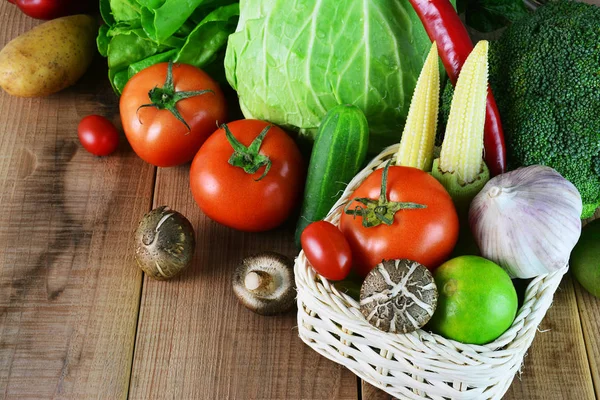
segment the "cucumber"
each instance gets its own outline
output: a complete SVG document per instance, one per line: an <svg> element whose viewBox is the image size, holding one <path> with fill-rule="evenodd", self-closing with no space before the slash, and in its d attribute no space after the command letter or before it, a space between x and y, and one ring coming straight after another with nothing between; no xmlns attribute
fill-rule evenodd
<svg viewBox="0 0 600 400"><path fill-rule="evenodd" d="M324 118L317 133L309 165L302 208L295 235L296 244L300 248L300 237L306 225L324 218L341 195L347 184L359 171L366 158L368 145L369 131L366 118L360 108L352 105L338 105L330 110Z"/></svg>

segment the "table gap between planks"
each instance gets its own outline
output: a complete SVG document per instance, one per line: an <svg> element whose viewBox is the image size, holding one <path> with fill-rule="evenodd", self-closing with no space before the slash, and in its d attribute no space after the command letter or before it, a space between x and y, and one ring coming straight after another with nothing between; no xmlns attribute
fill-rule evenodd
<svg viewBox="0 0 600 400"><path fill-rule="evenodd" d="M84 78L74 87L44 99L19 99L0 92L0 236L0 399L98 398L107 399L389 399L387 394L359 381L351 372L311 351L297 336L295 312L271 318L257 316L239 305L232 292L230 278L236 263L244 256L263 250L275 250L292 257L296 254L292 239L292 222L272 232L257 234L238 233L212 222L199 211L188 189L188 165L167 169L156 169L137 158L122 135L118 153L106 158L93 157L80 147L76 135L76 125L82 117L93 113L105 115L119 126L118 103L107 82L105 61L98 57ZM516 378L505 399L593 399L600 393L599 362L600 303L567 276L526 359L522 379ZM194 266L171 282L157 282L147 278L138 270L133 259L133 232L142 216L151 209L164 203L188 216L198 234ZM0 47L40 22L27 18L6 1L0 4Z"/></svg>

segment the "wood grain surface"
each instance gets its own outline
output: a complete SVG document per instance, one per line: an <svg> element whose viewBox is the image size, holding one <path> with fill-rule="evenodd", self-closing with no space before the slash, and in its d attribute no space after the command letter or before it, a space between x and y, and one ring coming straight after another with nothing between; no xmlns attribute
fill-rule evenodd
<svg viewBox="0 0 600 400"><path fill-rule="evenodd" d="M84 115L96 113L118 118L115 98L105 81L105 63L99 59L78 85L57 95L42 99L19 99L0 92L0 202L3 211L0 215L0 399L95 398L117 399L127 397L142 275L131 263L132 228L151 205L153 169L134 155L122 137L122 146L114 157L96 158L81 148L76 135L77 124ZM0 4L0 46L40 22L25 17L6 1Z"/></svg>
<svg viewBox="0 0 600 400"><path fill-rule="evenodd" d="M546 316L540 325L533 343L526 356L521 376L517 375L504 398L513 400L526 399L536 400L555 399L591 399L595 398L588 359L585 347L572 280L568 273L556 292L553 303Z"/></svg>
<svg viewBox="0 0 600 400"><path fill-rule="evenodd" d="M589 365L591 370L595 390L596 398L600 398L600 299L594 297L583 288L579 283L575 282L575 289L586 347Z"/></svg>
<svg viewBox="0 0 600 400"><path fill-rule="evenodd" d="M573 279L584 339L589 363L594 385L596 398L600 399L600 299L593 296L588 292L577 282ZM600 219L600 209L595 214L594 219Z"/></svg>
<svg viewBox="0 0 600 400"><path fill-rule="evenodd" d="M302 343L298 337L294 310L282 316L268 317L256 315L240 305L233 293L231 277L236 266L244 256L267 250L276 251L293 258L296 252L293 243L293 226L289 224L275 231L259 234L250 234L233 231L210 220L201 213L191 195L189 188L189 165L176 168L159 169L153 206L167 205L181 212L191 220L197 235L197 244L193 267L176 280L169 282L157 282L146 277L144 281L132 377L130 399L357 399L356 378L351 372L320 356Z"/></svg>
<svg viewBox="0 0 600 400"><path fill-rule="evenodd" d="M137 158L122 135L118 153L106 158L96 158L81 148L75 132L80 118L93 113L106 116L118 124L118 103L106 78L106 62L100 58L76 86L45 99L18 99L0 91L0 245L0 399L297 399L388 400L390 396L359 380L347 370L313 352L298 339L295 312L275 317L260 317L240 306L231 289L231 276L237 263L245 256L264 250L275 250L293 258L292 223L270 233L246 234L227 229L209 220L198 209L189 193L188 166L158 170ZM505 399L600 399L600 302L567 275L526 359L521 377L516 378ZM194 226L198 240L193 267L171 282L156 282L142 275L133 262L133 232L144 213L158 205L168 205L186 215ZM12 4L0 1L0 47L40 22L22 15Z"/></svg>

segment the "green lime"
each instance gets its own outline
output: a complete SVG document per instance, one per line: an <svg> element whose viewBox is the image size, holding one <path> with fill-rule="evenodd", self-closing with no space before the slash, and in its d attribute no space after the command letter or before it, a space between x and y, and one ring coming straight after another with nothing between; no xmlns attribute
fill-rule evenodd
<svg viewBox="0 0 600 400"><path fill-rule="evenodd" d="M443 264L433 273L439 294L437 309L428 325L433 331L447 338L470 344L486 344L496 339L511 326L516 315L518 304L517 293L509 276L501 267L490 261L478 256L462 256L450 260Z"/></svg>
<svg viewBox="0 0 600 400"><path fill-rule="evenodd" d="M575 277L583 287L593 295L600 298L600 220L595 220L583 227L581 237L571 254L570 267Z"/></svg>

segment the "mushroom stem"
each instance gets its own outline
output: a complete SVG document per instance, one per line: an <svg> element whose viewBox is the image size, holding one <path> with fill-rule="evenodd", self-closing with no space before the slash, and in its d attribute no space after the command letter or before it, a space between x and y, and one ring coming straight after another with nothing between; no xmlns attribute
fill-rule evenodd
<svg viewBox="0 0 600 400"><path fill-rule="evenodd" d="M294 305L296 292L294 286L293 262L287 257L275 252L264 252L244 258L235 270L232 281L234 293L245 307L256 313L264 315L272 315L286 311Z"/></svg>
<svg viewBox="0 0 600 400"><path fill-rule="evenodd" d="M262 271L250 271L246 276L244 280L244 284L247 290L252 291L256 291L260 289L263 290L272 285L273 281L273 277L269 274Z"/></svg>

